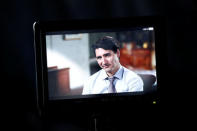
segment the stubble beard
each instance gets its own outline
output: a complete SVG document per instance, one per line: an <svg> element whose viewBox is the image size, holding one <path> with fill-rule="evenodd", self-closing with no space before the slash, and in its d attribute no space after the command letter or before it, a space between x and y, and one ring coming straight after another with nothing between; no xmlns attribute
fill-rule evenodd
<svg viewBox="0 0 197 131"><path fill-rule="evenodd" d="M114 75L119 68L119 63L116 64L116 65L110 68L108 68L104 69L107 74L109 74Z"/></svg>

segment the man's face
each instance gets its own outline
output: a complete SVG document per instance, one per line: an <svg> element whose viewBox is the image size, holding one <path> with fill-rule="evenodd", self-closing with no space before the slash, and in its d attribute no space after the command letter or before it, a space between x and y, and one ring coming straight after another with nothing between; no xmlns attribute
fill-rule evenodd
<svg viewBox="0 0 197 131"><path fill-rule="evenodd" d="M96 58L98 63L100 67L106 71L107 73L114 74L119 68L119 59L120 53L118 49L117 52L118 53L115 53L111 50L106 50L102 48L99 48L95 50Z"/></svg>

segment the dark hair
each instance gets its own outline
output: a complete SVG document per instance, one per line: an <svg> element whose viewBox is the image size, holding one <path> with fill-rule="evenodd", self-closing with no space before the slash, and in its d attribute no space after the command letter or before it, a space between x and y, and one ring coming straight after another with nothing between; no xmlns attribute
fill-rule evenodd
<svg viewBox="0 0 197 131"><path fill-rule="evenodd" d="M118 51L116 50L120 48L119 43L115 38L109 36L105 36L101 38L96 42L96 43L92 45L92 47L94 51L99 48L102 48L106 50L111 50L115 53Z"/></svg>

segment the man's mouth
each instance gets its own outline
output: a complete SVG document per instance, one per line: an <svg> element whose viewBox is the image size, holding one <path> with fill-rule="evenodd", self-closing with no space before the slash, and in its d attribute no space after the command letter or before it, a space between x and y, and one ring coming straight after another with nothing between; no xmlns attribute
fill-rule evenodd
<svg viewBox="0 0 197 131"><path fill-rule="evenodd" d="M103 69L109 68L110 65L105 65L101 67L105 68Z"/></svg>

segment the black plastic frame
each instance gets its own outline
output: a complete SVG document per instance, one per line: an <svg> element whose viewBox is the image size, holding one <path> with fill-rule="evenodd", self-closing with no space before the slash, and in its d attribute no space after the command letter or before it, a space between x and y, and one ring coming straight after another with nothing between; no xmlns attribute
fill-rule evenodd
<svg viewBox="0 0 197 131"><path fill-rule="evenodd" d="M161 70L165 70L166 54L165 44L166 40L165 37L165 33L164 18L156 16L150 17L146 17L138 17L122 18L100 19L76 20L54 21L49 21L35 22L33 27L34 29L35 56L36 68L37 103L38 109L40 114L43 114L49 111L55 112L57 108L72 110L72 107L78 105L80 108L88 105L93 106L91 105L97 106L104 103L106 105L113 103L120 104L126 107L128 103L131 104L144 105L160 104L161 89L162 83L164 79L165 73ZM47 32L66 31L92 30L114 29L129 28L134 28L136 27L154 27L155 35L156 64L157 74L157 90L158 91L146 94L142 93L131 93L109 94L105 94L81 96L75 96L70 99L60 100L48 100L47 77L46 50L45 39L43 39Z"/></svg>

